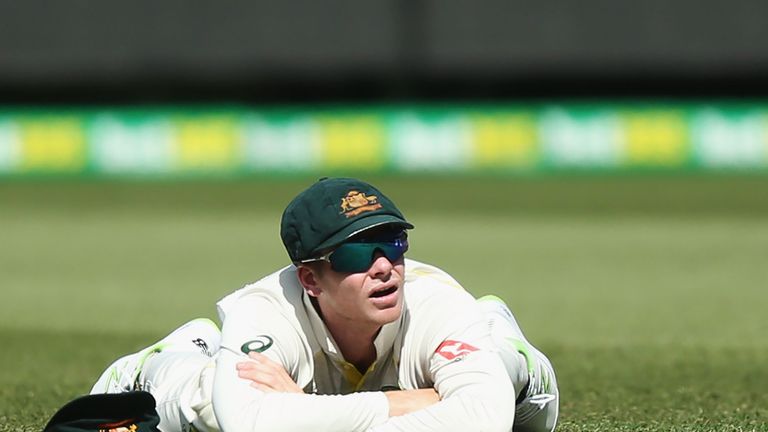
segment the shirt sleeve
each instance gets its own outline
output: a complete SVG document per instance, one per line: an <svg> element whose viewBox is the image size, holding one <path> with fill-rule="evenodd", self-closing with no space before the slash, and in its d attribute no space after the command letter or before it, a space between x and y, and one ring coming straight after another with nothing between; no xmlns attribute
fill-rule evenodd
<svg viewBox="0 0 768 432"><path fill-rule="evenodd" d="M514 419L515 391L498 354L492 348L488 326L479 311L472 310L475 302L471 306L458 309L443 308L450 313L441 315L451 319L437 319L433 316L422 325L421 336L413 341L422 347L421 355L427 357L429 379L440 396L440 402L418 411L405 415L392 418L371 430L378 432L464 431L473 430L509 432L512 428Z"/></svg>
<svg viewBox="0 0 768 432"><path fill-rule="evenodd" d="M222 348L217 358L213 392L213 408L220 427L225 432L290 431L364 431L387 420L389 407L386 397L380 392L371 392L346 395L323 395L288 393L266 393L250 386L250 382L237 376L236 363L248 359L242 349L243 345L262 350L263 354L280 363L295 380L300 370L311 366L301 363L303 346L297 331L286 317L281 315L269 301L256 301L245 302L227 314L222 331Z"/></svg>

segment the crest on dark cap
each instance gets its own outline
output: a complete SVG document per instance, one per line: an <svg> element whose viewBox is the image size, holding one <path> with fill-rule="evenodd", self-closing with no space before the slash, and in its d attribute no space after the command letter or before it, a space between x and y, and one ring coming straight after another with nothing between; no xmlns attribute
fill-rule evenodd
<svg viewBox="0 0 768 432"><path fill-rule="evenodd" d="M372 185L354 178L323 178L296 196L288 205L283 214L281 224L281 238L291 260L297 262L314 257L321 251L336 246L355 234L377 226L389 225L402 229L412 229L413 225L406 221L401 212L390 199Z"/></svg>
<svg viewBox="0 0 768 432"><path fill-rule="evenodd" d="M83 396L69 402L56 412L45 427L43 432L160 432L158 428L159 418L155 408L156 404L154 397L149 392L139 391L111 394L96 394Z"/></svg>

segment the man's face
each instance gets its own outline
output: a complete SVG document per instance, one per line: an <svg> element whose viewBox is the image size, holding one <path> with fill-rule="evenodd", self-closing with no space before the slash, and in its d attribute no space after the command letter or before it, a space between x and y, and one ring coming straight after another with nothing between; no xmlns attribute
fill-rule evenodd
<svg viewBox="0 0 768 432"><path fill-rule="evenodd" d="M328 323L378 327L398 319L402 311L405 266L403 255L392 261L378 250L374 255L370 267L365 271L353 273L340 272L333 270L329 262L319 262L323 269L316 273L317 288L316 295L324 320Z"/></svg>

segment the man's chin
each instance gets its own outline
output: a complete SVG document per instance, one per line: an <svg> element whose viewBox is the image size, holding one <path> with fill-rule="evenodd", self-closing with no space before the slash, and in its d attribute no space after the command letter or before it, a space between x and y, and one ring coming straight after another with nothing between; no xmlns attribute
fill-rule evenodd
<svg viewBox="0 0 768 432"><path fill-rule="evenodd" d="M378 323L382 325L390 323L396 321L400 316L402 312L402 306L400 302L395 302L394 304L388 307L376 307L376 311L374 313L375 319Z"/></svg>

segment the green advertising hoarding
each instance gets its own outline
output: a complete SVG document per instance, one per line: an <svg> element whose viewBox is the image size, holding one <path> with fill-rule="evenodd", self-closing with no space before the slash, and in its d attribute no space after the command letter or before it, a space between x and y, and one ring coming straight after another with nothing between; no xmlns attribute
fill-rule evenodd
<svg viewBox="0 0 768 432"><path fill-rule="evenodd" d="M215 108L167 107L105 109L0 109L0 175L7 178L42 175L155 176L235 175L348 171L380 173L441 172L550 173L565 170L617 171L636 170L733 170L764 171L768 166L768 103L706 103L666 104L559 103L521 105L274 108L219 107Z"/></svg>

